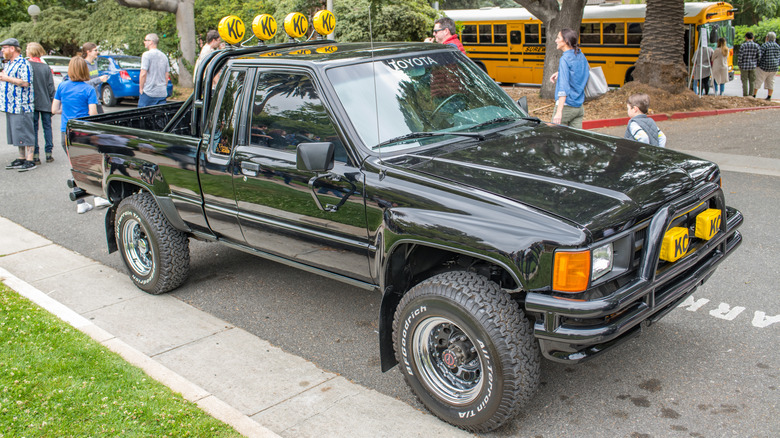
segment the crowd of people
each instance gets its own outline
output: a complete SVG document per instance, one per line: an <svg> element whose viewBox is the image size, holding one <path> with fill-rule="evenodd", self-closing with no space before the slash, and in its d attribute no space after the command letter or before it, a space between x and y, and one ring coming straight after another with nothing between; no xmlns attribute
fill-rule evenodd
<svg viewBox="0 0 780 438"><path fill-rule="evenodd" d="M0 72L0 110L6 113L7 143L18 148L18 157L6 166L7 170L29 171L37 168L42 162L40 157L38 127L42 126L45 160L48 164L54 161L53 150L52 115L60 113L61 144L66 153L66 129L68 120L103 113L99 98L101 85L109 79L109 75L100 75L97 60L99 52L96 44L89 42L82 44L80 55L72 57L68 66L68 79L62 82L55 89L52 71L41 58L46 54L40 43L31 42L26 45L26 59L22 54L21 45L16 38L8 38L0 43L3 56L3 66ZM168 57L156 48L160 38L152 33L145 36L144 43L147 50L142 56L139 86L139 107L165 103L167 96L167 84L170 78ZM77 213L84 213L92 209L92 205L80 199L77 204ZM95 207L108 206L111 202L102 198L95 198Z"/></svg>

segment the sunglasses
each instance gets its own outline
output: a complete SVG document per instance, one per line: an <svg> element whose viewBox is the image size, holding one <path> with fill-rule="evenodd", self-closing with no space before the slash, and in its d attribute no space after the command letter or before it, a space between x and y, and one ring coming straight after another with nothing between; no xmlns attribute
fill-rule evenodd
<svg viewBox="0 0 780 438"><path fill-rule="evenodd" d="M441 29L433 29L432 33L435 34L440 31L444 30L444 28L439 28Z"/></svg>

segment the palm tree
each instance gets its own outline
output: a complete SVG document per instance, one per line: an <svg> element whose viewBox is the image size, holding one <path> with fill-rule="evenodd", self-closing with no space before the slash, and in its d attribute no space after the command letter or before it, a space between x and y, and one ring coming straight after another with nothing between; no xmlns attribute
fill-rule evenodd
<svg viewBox="0 0 780 438"><path fill-rule="evenodd" d="M639 57L633 75L634 80L671 92L678 92L686 87L687 70L684 63L684 0L647 0L647 6Z"/></svg>

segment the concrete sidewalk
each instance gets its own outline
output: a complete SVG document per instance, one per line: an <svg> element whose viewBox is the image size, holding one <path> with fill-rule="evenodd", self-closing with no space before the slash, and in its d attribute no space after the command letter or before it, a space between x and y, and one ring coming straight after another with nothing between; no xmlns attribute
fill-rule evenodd
<svg viewBox="0 0 780 438"><path fill-rule="evenodd" d="M353 383L338 375L320 369L312 363L290 354L247 332L169 296L151 296L136 288L127 275L64 248L0 216L0 281L90 336L217 418L249 437L320 437L331 436L370 437L398 436L417 437L442 436L454 437L470 435L400 401Z"/></svg>

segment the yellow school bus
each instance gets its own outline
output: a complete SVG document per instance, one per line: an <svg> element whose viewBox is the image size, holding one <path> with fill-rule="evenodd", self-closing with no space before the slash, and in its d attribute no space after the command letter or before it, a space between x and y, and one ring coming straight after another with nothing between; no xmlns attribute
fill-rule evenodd
<svg viewBox="0 0 780 438"><path fill-rule="evenodd" d="M461 29L460 37L469 57L498 82L538 84L542 82L546 38L544 25L524 8L485 8L468 10L444 10L445 15L455 20ZM580 45L592 68L601 65L609 86L620 86L629 81L640 51L646 8L646 4L604 4L586 6L580 30ZM723 2L685 3L685 63L691 68L691 59L702 38L706 38L706 44L715 49L718 38L725 37L729 48L729 73L733 77L732 63L734 32L732 21L736 10L731 4Z"/></svg>

